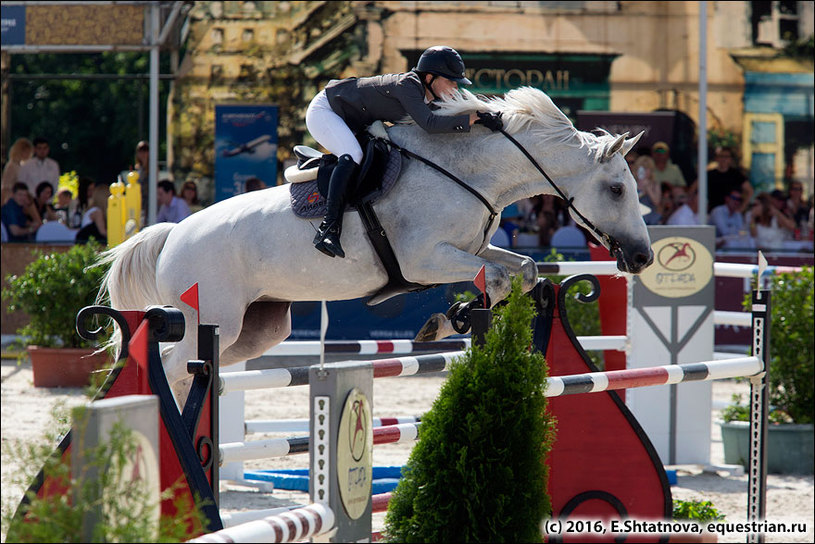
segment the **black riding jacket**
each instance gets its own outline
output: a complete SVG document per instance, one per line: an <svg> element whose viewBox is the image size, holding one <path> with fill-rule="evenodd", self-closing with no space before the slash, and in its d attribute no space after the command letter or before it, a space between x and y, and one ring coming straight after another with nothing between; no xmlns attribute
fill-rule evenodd
<svg viewBox="0 0 815 544"><path fill-rule="evenodd" d="M379 75L371 77L330 80L325 89L330 106L346 123L353 132L359 133L377 120L393 122L397 122L409 116L421 127L429 133L470 132L469 115L445 116L435 114L429 105L424 102L425 90L417 72Z"/></svg>

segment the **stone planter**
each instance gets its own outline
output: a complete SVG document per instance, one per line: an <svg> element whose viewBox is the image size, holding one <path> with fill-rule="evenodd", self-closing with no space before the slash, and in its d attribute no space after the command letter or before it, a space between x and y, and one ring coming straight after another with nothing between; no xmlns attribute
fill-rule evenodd
<svg viewBox="0 0 815 544"><path fill-rule="evenodd" d="M109 357L105 352L94 354L94 349L60 348L45 348L37 346L28 346L27 350L31 360L35 387L84 387L90 384L90 375L93 371L110 366Z"/></svg>
<svg viewBox="0 0 815 544"><path fill-rule="evenodd" d="M767 461L769 473L780 474L813 474L813 466L814 462L813 452L814 428L813 424L769 424L768 429ZM725 464L741 464L749 471L749 422L735 421L731 422L720 422L724 452Z"/></svg>

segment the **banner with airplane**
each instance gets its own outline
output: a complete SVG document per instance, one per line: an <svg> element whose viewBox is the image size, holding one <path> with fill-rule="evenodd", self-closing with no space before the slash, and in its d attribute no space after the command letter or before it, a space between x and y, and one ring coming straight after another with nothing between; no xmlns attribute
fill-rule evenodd
<svg viewBox="0 0 815 544"><path fill-rule="evenodd" d="M215 106L215 201L220 201L238 194L245 192L246 181L254 177L260 179L268 187L277 185L278 105L226 104Z"/></svg>

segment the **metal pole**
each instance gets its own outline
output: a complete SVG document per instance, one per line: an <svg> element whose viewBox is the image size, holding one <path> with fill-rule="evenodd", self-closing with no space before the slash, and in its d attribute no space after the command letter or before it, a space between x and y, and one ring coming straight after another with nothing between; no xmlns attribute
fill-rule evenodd
<svg viewBox="0 0 815 544"><path fill-rule="evenodd" d="M707 224L708 189L707 172L708 155L707 150L707 134L706 111L707 85L707 1L699 1L699 92L698 135L698 173L697 177L698 205L698 216L701 224Z"/></svg>
<svg viewBox="0 0 815 544"><path fill-rule="evenodd" d="M759 524L764 521L766 512L767 452L768 430L770 350L771 316L771 298L769 290L754 290L752 296L753 342L753 356L763 360L764 372L750 378L751 388L749 467L747 516L748 522ZM747 542L765 543L764 532L757 531L747 535Z"/></svg>
<svg viewBox="0 0 815 544"><path fill-rule="evenodd" d="M148 167L149 171L148 178L148 186L143 186L142 190L147 191L148 198L147 225L155 224L157 211L156 190L158 179L159 127L158 103L159 93L158 87L159 79L159 25L160 3L153 3L150 7L151 44L150 55L149 117L149 140L150 150Z"/></svg>

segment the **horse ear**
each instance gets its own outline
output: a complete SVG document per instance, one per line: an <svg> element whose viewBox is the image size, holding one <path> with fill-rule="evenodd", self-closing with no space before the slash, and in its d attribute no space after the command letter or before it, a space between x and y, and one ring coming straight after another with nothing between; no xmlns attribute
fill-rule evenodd
<svg viewBox="0 0 815 544"><path fill-rule="evenodd" d="M626 140L621 152L624 156L628 154L634 147L643 135L645 131L641 131L638 135L630 139Z"/></svg>
<svg viewBox="0 0 815 544"><path fill-rule="evenodd" d="M601 162L605 162L611 159L613 155L619 151L621 151L626 142L625 140L629 133L627 132L623 134L618 136L617 136L615 140L605 148Z"/></svg>

